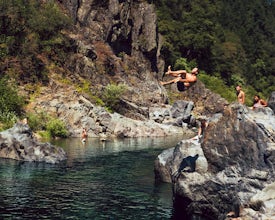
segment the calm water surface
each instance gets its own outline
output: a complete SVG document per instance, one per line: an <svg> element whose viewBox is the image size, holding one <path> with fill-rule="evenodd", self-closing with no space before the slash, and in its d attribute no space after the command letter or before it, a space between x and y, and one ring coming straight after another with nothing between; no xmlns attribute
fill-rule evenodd
<svg viewBox="0 0 275 220"><path fill-rule="evenodd" d="M159 153L164 149L175 146L183 137L167 137L163 138L141 138L135 139L113 140L102 142L97 139L89 139L85 145L78 139L55 140L53 143L64 148L68 155L68 160L60 164L56 165L32 163L1 159L0 164L0 219L171 219L173 206L172 201L172 193L170 184L155 184L154 177L154 161Z"/></svg>

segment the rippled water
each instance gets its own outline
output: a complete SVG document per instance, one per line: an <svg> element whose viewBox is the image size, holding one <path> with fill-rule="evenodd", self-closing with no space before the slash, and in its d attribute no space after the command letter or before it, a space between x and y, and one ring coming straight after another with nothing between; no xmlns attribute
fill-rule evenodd
<svg viewBox="0 0 275 220"><path fill-rule="evenodd" d="M88 139L87 144L82 144L79 139L73 139L59 140L54 142L57 146L62 146L68 154L68 160L58 165L54 165L23 162L1 159L0 162L0 219L171 219L172 213L172 193L170 184L155 184L154 179L154 161L157 156L163 149L174 146L183 137L167 137L163 138L144 138L134 139L114 140L103 142L97 139Z"/></svg>

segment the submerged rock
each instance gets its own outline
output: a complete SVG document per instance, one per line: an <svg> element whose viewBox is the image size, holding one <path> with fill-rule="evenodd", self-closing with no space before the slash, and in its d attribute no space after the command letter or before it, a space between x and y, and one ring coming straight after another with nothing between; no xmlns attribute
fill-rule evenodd
<svg viewBox="0 0 275 220"><path fill-rule="evenodd" d="M224 110L223 115L216 120L210 122L201 143L196 140L183 140L175 147L164 151L157 158L155 162L155 170L156 178L173 184L173 190L174 200L178 207L185 209L188 214L196 213L211 219L225 219L228 212L232 211L234 217L242 216L249 218L249 216L261 216L261 219L272 219L274 216L275 199L274 192L274 184L269 185L275 180L274 160L275 150L275 118L273 112L266 108L264 111L258 112L253 111L242 105L234 103ZM199 156L195 163L196 165L194 173L184 169L177 177L175 173L184 158L193 158L197 153Z"/></svg>
<svg viewBox="0 0 275 220"><path fill-rule="evenodd" d="M6 158L13 159L23 161L33 161L50 163L54 164L66 159L66 154L64 150L49 143L43 143L36 141L32 134L30 127L26 124L16 123L13 127L0 133L0 158Z"/></svg>

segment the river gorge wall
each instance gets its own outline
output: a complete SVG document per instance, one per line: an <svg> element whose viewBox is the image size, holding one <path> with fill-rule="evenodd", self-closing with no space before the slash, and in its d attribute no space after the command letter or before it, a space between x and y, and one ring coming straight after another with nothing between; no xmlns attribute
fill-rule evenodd
<svg viewBox="0 0 275 220"><path fill-rule="evenodd" d="M193 103L192 114L182 115L183 119L172 116L170 110L175 100L169 100L167 90L158 83L164 72L164 61L161 56L162 38L157 29L157 18L154 5L143 1L120 1L116 0L104 1L87 0L83 1L62 0L58 1L72 18L74 22L73 28L66 33L69 38L74 50L69 53L62 69L55 69L51 71L48 85L40 87L33 96L25 111L37 113L45 112L64 121L69 132L69 136L78 137L83 127L87 128L89 137L99 137L104 136L117 137L160 136L191 132L190 127L194 126L193 121L186 127L191 116L203 114L213 114L222 112L226 100L206 89L204 85L199 81L188 91L181 93L172 88L172 92L178 95L178 99ZM119 98L119 103L113 110L114 114L100 106L96 100L101 99L106 88L109 84L123 84L127 89ZM169 120L177 120L177 122L169 122Z"/></svg>

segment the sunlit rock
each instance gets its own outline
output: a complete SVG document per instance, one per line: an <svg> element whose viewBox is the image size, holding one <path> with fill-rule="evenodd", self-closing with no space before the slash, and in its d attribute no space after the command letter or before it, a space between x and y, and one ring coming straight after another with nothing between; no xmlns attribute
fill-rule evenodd
<svg viewBox="0 0 275 220"><path fill-rule="evenodd" d="M30 128L27 124L16 123L13 127L0 133L0 158L6 158L13 159L23 161L33 161L50 163L54 164L66 159L66 154L64 150L49 143L42 143L37 141L33 136L32 132Z"/></svg>
<svg viewBox="0 0 275 220"><path fill-rule="evenodd" d="M274 186L269 184L275 180L274 160L275 150L275 117L268 107L262 111L254 111L240 104L234 103L224 109L222 115L209 123L202 140L201 144L194 140L182 140L176 147L166 150L158 156L155 162L155 168L156 178L166 182L172 182L173 186L174 201L180 207L190 213L196 213L206 217L210 217L216 219L226 219L227 213L233 212L234 217L238 217L236 213L240 212L239 216L244 217L259 216L259 219L270 219L274 214L273 208L274 202ZM175 179L174 174L183 159L196 154L199 154L194 172L188 172L184 170ZM199 158L203 158L202 164L199 163Z"/></svg>

